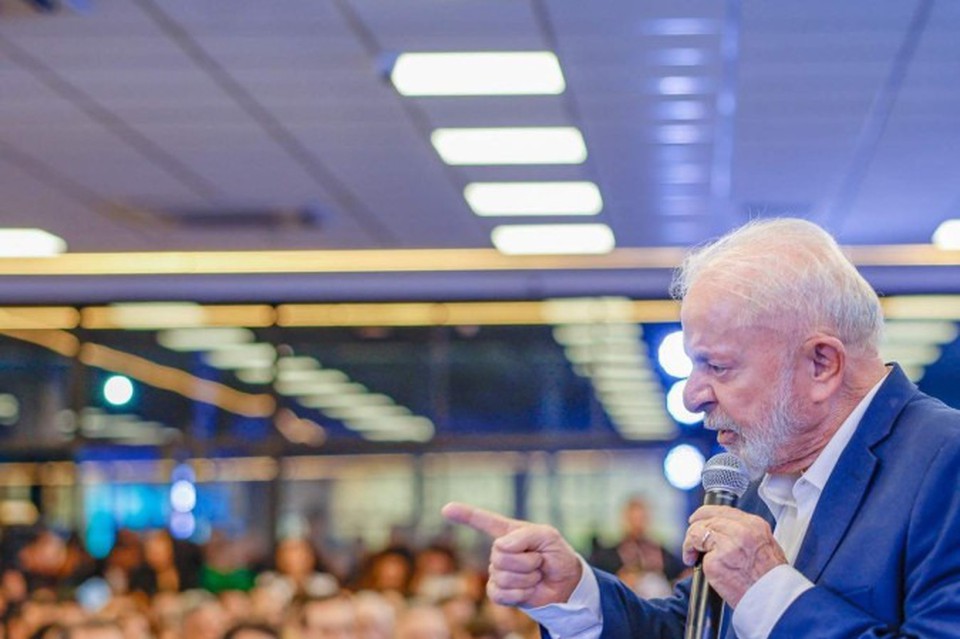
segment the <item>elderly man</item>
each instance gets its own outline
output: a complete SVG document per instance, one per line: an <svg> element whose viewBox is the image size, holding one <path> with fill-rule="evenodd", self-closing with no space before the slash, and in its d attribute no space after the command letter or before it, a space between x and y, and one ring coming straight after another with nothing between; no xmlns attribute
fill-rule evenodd
<svg viewBox="0 0 960 639"><path fill-rule="evenodd" d="M883 318L876 294L822 229L802 220L782 219L751 223L688 257L676 276L673 293L681 300L685 346L695 365L683 397L689 410L705 412L705 427L718 431L718 442L742 458L756 480L737 508L704 505L691 516L683 554L689 564L702 553L704 576L732 610L722 636L747 638L960 638L960 413L919 392L896 365L885 365L877 353ZM604 573L591 570L552 527L513 520L459 503L444 507L445 517L494 535L488 594L499 603L522 606L557 639L683 637L689 584L682 582L671 599L642 600Z"/></svg>

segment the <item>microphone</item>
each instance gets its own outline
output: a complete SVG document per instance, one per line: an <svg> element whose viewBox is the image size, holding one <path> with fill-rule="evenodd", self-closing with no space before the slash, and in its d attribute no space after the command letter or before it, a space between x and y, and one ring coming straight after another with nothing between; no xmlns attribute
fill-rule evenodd
<svg viewBox="0 0 960 639"><path fill-rule="evenodd" d="M737 456L730 453L720 453L710 458L705 464L702 474L702 484L705 490L703 505L721 505L735 507L739 498L746 490L749 484L749 475L743 462ZM716 638L719 634L723 601L708 583L702 572L702 555L695 563L691 585L685 633L685 639L695 639Z"/></svg>

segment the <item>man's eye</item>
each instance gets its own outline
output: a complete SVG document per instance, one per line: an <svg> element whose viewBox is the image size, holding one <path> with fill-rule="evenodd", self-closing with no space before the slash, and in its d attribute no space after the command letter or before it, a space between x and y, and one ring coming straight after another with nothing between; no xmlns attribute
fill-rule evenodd
<svg viewBox="0 0 960 639"><path fill-rule="evenodd" d="M710 372L715 373L720 373L727 369L725 369L725 367L719 365L713 364L707 364L707 367Z"/></svg>

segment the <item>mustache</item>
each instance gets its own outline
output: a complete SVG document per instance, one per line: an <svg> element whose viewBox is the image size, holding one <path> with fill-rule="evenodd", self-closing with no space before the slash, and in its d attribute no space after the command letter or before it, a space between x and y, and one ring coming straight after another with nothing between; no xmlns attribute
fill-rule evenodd
<svg viewBox="0 0 960 639"><path fill-rule="evenodd" d="M704 421L704 426L709 430L717 431L722 430L729 430L739 435L742 429L735 421L728 416L714 412L705 416Z"/></svg>

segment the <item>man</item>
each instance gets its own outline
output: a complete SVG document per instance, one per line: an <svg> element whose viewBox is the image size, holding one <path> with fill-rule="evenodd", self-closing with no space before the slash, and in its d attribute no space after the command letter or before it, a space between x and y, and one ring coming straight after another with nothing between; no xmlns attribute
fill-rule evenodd
<svg viewBox="0 0 960 639"><path fill-rule="evenodd" d="M613 547L599 547L593 550L588 559L590 565L616 575L635 592L642 597L656 597L669 595L671 590L670 583L679 578L686 568L681 560L650 536L650 512L646 501L641 495L632 495L626 501L622 510L623 536Z"/></svg>
<svg viewBox="0 0 960 639"><path fill-rule="evenodd" d="M359 635L358 618L355 604L349 594L338 592L334 594L308 597L302 603L299 616L299 635L301 639L356 639Z"/></svg>
<svg viewBox="0 0 960 639"><path fill-rule="evenodd" d="M960 637L960 413L919 392L896 365L886 366L876 352L883 321L877 296L823 229L802 220L783 219L751 223L690 256L678 272L673 291L681 301L685 346L695 365L683 397L689 410L705 412L705 426L718 432L718 442L741 457L756 479L738 509L705 505L692 514L682 549L688 564L702 553L704 575L729 607L725 637L753 638ZM682 582L671 599L640 600L603 572L590 570L553 528L514 520L460 504L445 506L444 516L494 535L488 593L495 602L522 606L558 639L683 637L689 583Z"/></svg>

